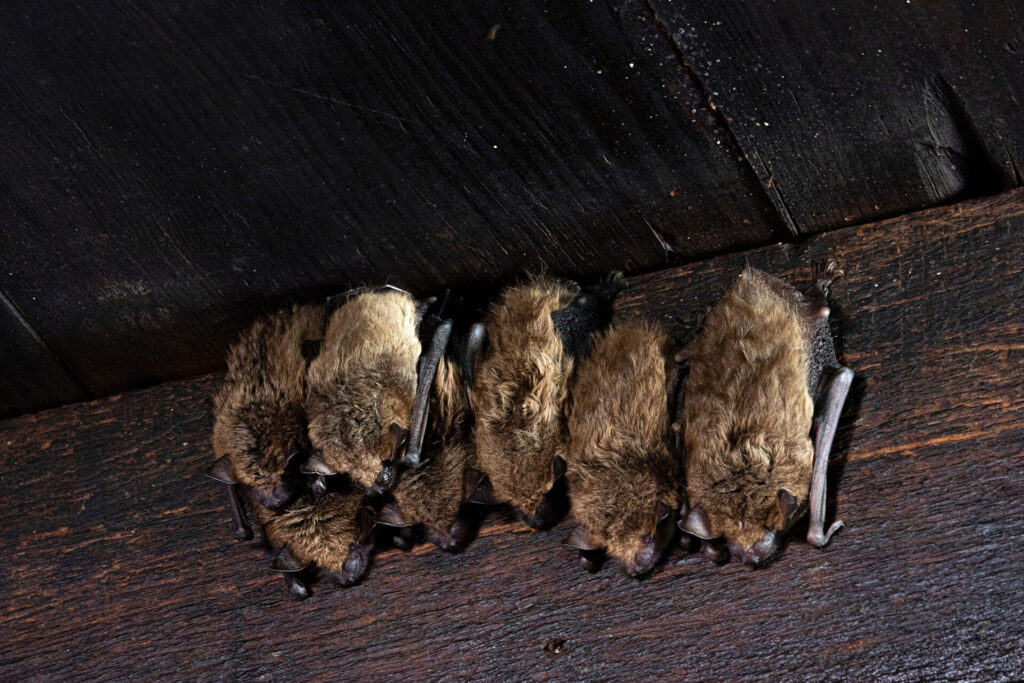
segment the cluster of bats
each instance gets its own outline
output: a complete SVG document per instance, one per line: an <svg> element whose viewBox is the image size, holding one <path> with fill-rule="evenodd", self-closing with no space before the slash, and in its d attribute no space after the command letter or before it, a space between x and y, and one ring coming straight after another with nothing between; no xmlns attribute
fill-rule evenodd
<svg viewBox="0 0 1024 683"><path fill-rule="evenodd" d="M310 580L324 576L348 586L365 576L375 547L383 543L406 549L424 537L446 551L460 551L474 536L482 505L508 504L535 530L553 526L569 509L576 525L567 540L591 572L610 556L636 577L651 571L682 529L712 560L762 565L774 556L779 538L809 509L808 542L823 547L842 522L824 528L828 454L853 373L837 363L828 320L827 290L841 271L830 261L814 268L814 282L807 295L765 272L747 267L707 316L696 339L680 351L660 324L647 320L612 321L612 302L625 283L616 273L588 292L564 279L538 275L505 289L493 302L419 300L394 286L355 289L316 305L297 305L258 320L230 350L226 377L215 399L214 463L206 473L227 485L237 539L253 537L242 499L259 525L291 592L305 598Z"/></svg>

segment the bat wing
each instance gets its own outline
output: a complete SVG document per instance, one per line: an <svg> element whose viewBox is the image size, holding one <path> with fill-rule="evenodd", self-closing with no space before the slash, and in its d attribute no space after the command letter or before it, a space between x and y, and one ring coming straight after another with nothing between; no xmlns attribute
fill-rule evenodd
<svg viewBox="0 0 1024 683"><path fill-rule="evenodd" d="M810 494L810 523L807 538L808 542L817 547L822 547L828 543L832 535L843 526L843 522L839 521L834 522L826 533L824 528L826 504L827 472L831 448L842 410L852 382L853 373L849 368L840 367L832 375L827 384L826 392L815 419L816 432L815 436L813 470Z"/></svg>
<svg viewBox="0 0 1024 683"><path fill-rule="evenodd" d="M410 424L409 442L404 457L405 465L417 469L421 463L421 455L429 414L429 401L430 393L439 365L449 341L452 329L452 321L446 320L436 329L428 353L421 358L416 392Z"/></svg>

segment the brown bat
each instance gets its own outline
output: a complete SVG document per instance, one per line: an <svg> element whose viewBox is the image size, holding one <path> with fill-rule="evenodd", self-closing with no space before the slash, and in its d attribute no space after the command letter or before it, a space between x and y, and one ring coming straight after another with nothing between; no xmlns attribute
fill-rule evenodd
<svg viewBox="0 0 1024 683"><path fill-rule="evenodd" d="M319 496L305 494L286 509L277 511L257 507L257 516L262 524L267 541L277 554L271 566L271 570L283 572L290 589L297 597L304 598L309 592L302 575L311 573L332 578L339 586L349 586L359 581L368 570L374 543L373 537L374 509L365 504L362 493L350 489L346 491L331 490Z"/></svg>
<svg viewBox="0 0 1024 683"><path fill-rule="evenodd" d="M368 492L378 494L390 489L397 481L397 463L402 460L408 441L421 439L430 383L447 340L440 329L420 369L421 345L418 328L425 309L432 301L418 302L407 292L390 286L373 290L357 290L343 295L343 301L330 315L325 337L316 355L309 364L306 403L309 437L314 449L303 470L308 473L327 475L346 473ZM417 390L421 375L427 387Z"/></svg>
<svg viewBox="0 0 1024 683"><path fill-rule="evenodd" d="M304 339L323 335L324 307L320 305L296 305L291 308L258 319L229 351L227 372L215 400L215 417L213 445L217 461L206 471L207 475L228 485L229 501L236 528L235 538L247 539L253 536L239 502L238 487L255 503L273 510L286 505L305 489L305 479L299 471L302 459L306 457L309 448L304 407L306 364L302 348Z"/></svg>
<svg viewBox="0 0 1024 683"><path fill-rule="evenodd" d="M471 436L472 417L459 365L446 358L441 363L434 382L424 454L429 459L428 464L418 471L405 471L393 492L394 501L383 506L376 520L380 524L405 530L421 523L425 528L428 539L443 550L457 552L468 543L473 531L473 516L465 502L467 498L467 477L476 457ZM402 548L409 543L409 538L400 531L395 543Z"/></svg>
<svg viewBox="0 0 1024 683"><path fill-rule="evenodd" d="M814 271L815 283L807 297L780 279L747 267L711 312L689 350L690 367L685 396L686 485L690 510L683 503L681 529L705 541L705 553L716 559L725 559L719 538L724 538L733 559L752 565L763 564L774 555L779 537L810 507L810 527L806 539L821 548L842 525L838 520L825 532L826 480L829 452L853 373L837 363L828 318L827 291L831 281L842 274L831 260Z"/></svg>
<svg viewBox="0 0 1024 683"><path fill-rule="evenodd" d="M520 285L508 287L486 317L486 347L475 366L475 376L470 395L476 419L474 434L480 471L487 476L473 495L480 502L509 503L517 509L522 520L535 530L555 523L564 511L564 496L552 492L564 473L567 442L566 408L576 356L585 354L591 344L591 333L600 327L620 286L617 277L611 278L599 295L581 294L578 284L539 275Z"/></svg>
<svg viewBox="0 0 1024 683"><path fill-rule="evenodd" d="M603 551L620 561L629 575L640 576L650 571L672 542L676 531L675 515L680 503L682 484L681 464L672 446L671 405L678 374L668 334L655 323L641 320L615 324L596 338L591 354L581 365L572 395L573 407L568 423L570 438L567 461L567 477L573 518L578 522L567 543L579 549L581 563L587 570L596 570Z"/></svg>

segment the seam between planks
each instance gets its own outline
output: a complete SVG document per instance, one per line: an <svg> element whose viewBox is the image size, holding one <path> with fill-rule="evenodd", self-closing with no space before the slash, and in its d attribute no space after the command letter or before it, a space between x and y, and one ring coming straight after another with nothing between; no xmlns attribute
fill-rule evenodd
<svg viewBox="0 0 1024 683"><path fill-rule="evenodd" d="M803 234L796 225L785 201L773 183L771 174L756 154L757 164L756 167L750 153L744 147L729 123L728 119L712 100L712 93L683 53L681 44L674 37L670 28L662 19L652 0L643 0L661 34L665 38L683 69L702 94L705 102L734 145L743 155L743 165L754 178L754 183L768 199L779 219L787 228L792 237L799 238ZM768 178L766 183L761 178Z"/></svg>
<svg viewBox="0 0 1024 683"><path fill-rule="evenodd" d="M20 310L6 294L7 293L0 289L0 303L7 307L11 311L18 321L28 332L35 341L42 346L51 358L85 396L87 401L97 398L74 371L58 356L54 350L38 332L32 324L28 321Z"/></svg>

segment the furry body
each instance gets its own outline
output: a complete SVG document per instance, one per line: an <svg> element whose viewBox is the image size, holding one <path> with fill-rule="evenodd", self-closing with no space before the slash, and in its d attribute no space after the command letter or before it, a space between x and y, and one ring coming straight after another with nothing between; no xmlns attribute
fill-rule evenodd
<svg viewBox="0 0 1024 683"><path fill-rule="evenodd" d="M519 510L525 521L535 527L550 521L544 507L557 478L555 458L564 458L567 442L565 411L574 364L573 357L565 348L551 315L571 305L580 290L569 282L547 278L535 278L524 284L507 288L485 320L488 347L477 363L472 394L476 420L474 435L480 469L490 480L496 501L509 503Z"/></svg>
<svg viewBox="0 0 1024 683"><path fill-rule="evenodd" d="M396 450L394 430L409 430L417 379L417 364L421 351L421 344L417 334L418 320L417 302L410 294L393 289L357 294L331 314L320 353L309 365L306 404L310 441L330 470L336 473L347 473L366 490L381 485L379 477L391 466Z"/></svg>
<svg viewBox="0 0 1024 683"><path fill-rule="evenodd" d="M617 324L596 338L592 352L582 364L573 391L573 410L568 422L571 437L566 470L573 516L589 533L589 549L601 548L622 562L630 574L641 574L652 568L671 539L674 521L664 515L679 508L682 475L680 463L670 448L669 402L676 384L677 370L670 352L670 341L666 332L652 322L640 321Z"/></svg>
<svg viewBox="0 0 1024 683"><path fill-rule="evenodd" d="M267 507L280 507L301 491L301 477L294 478L286 474L286 465L294 453L304 453L308 448L304 402L306 382L306 362L302 353L302 341L323 335L324 306L296 305L257 320L240 338L229 352L227 373L215 399L214 450L218 458L227 458L234 478L255 501Z"/></svg>
<svg viewBox="0 0 1024 683"><path fill-rule="evenodd" d="M811 435L816 395L824 368L836 365L823 300L814 302L780 279L747 267L707 317L703 329L691 347L685 402L686 475L688 503L704 509L709 537L726 537L733 555L753 563L767 559L775 549L775 533L785 530L794 518L794 511L806 507L815 455Z"/></svg>

